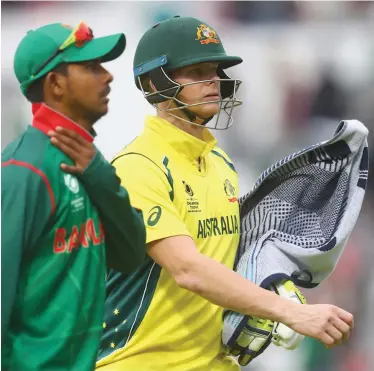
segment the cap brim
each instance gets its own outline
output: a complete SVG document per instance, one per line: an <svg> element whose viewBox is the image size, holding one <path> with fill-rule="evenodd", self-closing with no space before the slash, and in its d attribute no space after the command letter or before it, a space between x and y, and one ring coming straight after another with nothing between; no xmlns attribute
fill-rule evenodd
<svg viewBox="0 0 374 371"><path fill-rule="evenodd" d="M69 48L62 54L63 58L63 62L69 63L70 62L82 62L91 60L100 59L102 63L111 61L117 58L124 52L126 45L126 40L125 35L121 33L122 34L117 34L93 39L81 48L75 47Z"/></svg>
<svg viewBox="0 0 374 371"><path fill-rule="evenodd" d="M201 56L184 60L179 63L178 62L178 61L172 63L174 69L185 67L194 64L208 62L217 62L220 64L221 68L225 69L239 64L243 62L242 58L241 58L237 56L217 55L209 55L207 56Z"/></svg>
<svg viewBox="0 0 374 371"><path fill-rule="evenodd" d="M88 42L82 47L71 46L69 47L61 53L48 64L35 76L33 76L28 80L21 84L21 89L24 95L26 94L28 89L31 84L48 73L58 65L62 63L67 63L82 62L91 60L100 59L102 63L111 61L119 57L124 52L126 45L126 36L122 33L93 39Z"/></svg>

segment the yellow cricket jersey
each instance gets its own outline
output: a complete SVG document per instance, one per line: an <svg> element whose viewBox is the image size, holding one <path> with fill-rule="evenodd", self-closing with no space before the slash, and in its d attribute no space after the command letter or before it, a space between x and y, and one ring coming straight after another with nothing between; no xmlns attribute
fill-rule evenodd
<svg viewBox="0 0 374 371"><path fill-rule="evenodd" d="M203 142L158 117L148 116L146 120L144 132L113 159L117 174L128 191L133 206L142 209L147 231L147 242L171 236L182 235L191 236L200 252L232 268L239 240L238 181L234 166L224 152L216 147L216 140L206 128ZM112 271L108 273L104 328L97 365L101 371L239 371L239 366L234 359L224 355L221 343L222 318L223 310L200 296L177 286L171 275L148 257L141 268L129 276Z"/></svg>

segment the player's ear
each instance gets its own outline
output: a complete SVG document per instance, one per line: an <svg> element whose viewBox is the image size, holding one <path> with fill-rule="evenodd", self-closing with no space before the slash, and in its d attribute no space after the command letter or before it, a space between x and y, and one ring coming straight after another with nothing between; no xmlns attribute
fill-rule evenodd
<svg viewBox="0 0 374 371"><path fill-rule="evenodd" d="M69 65L65 64L61 64L56 68L48 73L45 78L44 85L44 89L46 93L51 95L58 99L62 97L65 93L67 89L68 81L69 69Z"/></svg>
<svg viewBox="0 0 374 371"><path fill-rule="evenodd" d="M154 92L157 91L157 90L152 81L153 80L148 79L148 85L147 83L150 92Z"/></svg>
<svg viewBox="0 0 374 371"><path fill-rule="evenodd" d="M142 88L145 92L150 93L151 93L157 90L154 85L149 76L149 75L145 76L141 79L141 81Z"/></svg>
<svg viewBox="0 0 374 371"><path fill-rule="evenodd" d="M63 96L66 89L66 76L64 76L53 71L49 73L48 73L45 80L44 85L46 91L47 91L54 96L58 98L60 98Z"/></svg>

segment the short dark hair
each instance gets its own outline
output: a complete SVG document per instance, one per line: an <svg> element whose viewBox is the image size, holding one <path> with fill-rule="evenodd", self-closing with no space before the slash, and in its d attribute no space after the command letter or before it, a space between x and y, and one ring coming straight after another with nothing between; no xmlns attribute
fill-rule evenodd
<svg viewBox="0 0 374 371"><path fill-rule="evenodd" d="M31 102L32 103L40 103L44 102L44 92L43 88L46 75L44 75L44 76L37 80L29 87L27 92L26 95L27 100ZM64 75L67 76L68 72L68 64L64 63L60 63L57 67L50 71L51 72L56 72Z"/></svg>

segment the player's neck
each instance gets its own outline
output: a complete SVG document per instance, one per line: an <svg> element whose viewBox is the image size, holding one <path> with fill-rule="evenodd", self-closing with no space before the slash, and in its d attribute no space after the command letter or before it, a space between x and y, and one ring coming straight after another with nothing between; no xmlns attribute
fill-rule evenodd
<svg viewBox="0 0 374 371"><path fill-rule="evenodd" d="M75 113L71 110L59 104L55 104L50 102L48 104L46 101L46 105L50 107L50 108L64 116L73 121L78 125L85 129L85 130L90 132L92 130L93 126L93 121L88 118L83 116L83 115Z"/></svg>
<svg viewBox="0 0 374 371"><path fill-rule="evenodd" d="M203 132L205 128L203 126L199 127L195 125L189 124L188 122L184 121L177 117L171 115L167 112L163 111L158 111L157 115L170 123L180 129L197 138L201 140L205 140L203 138ZM180 117L185 120L186 118L184 117Z"/></svg>

